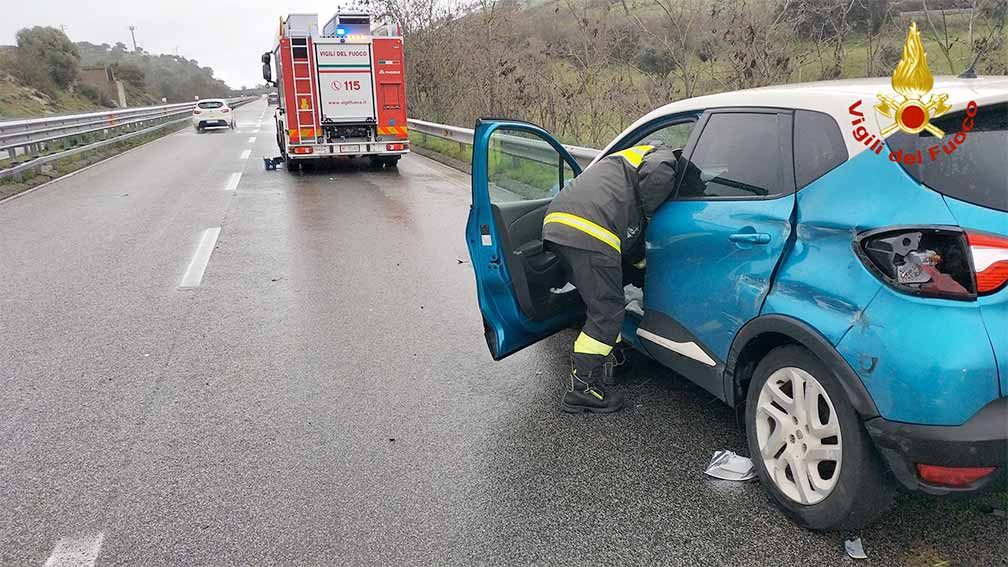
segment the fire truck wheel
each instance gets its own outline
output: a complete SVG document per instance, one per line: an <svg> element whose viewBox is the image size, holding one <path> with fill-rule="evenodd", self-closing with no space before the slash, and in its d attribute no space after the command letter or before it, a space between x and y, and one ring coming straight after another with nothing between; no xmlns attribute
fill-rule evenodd
<svg viewBox="0 0 1008 567"><path fill-rule="evenodd" d="M386 167L397 167L398 162L401 158L398 156L393 156L395 157L390 157L385 159L385 163Z"/></svg>

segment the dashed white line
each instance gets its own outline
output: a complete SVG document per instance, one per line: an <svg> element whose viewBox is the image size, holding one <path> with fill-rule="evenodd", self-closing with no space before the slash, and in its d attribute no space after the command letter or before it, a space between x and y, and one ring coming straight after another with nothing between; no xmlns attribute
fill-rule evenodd
<svg viewBox="0 0 1008 567"><path fill-rule="evenodd" d="M232 191L236 190L240 181L242 174L241 172L236 172L231 174L226 185L225 190L228 191ZM246 155L243 159L247 158ZM249 152L251 150L245 150Z"/></svg>
<svg viewBox="0 0 1008 567"><path fill-rule="evenodd" d="M256 141L257 137L256 136L252 136L248 138L248 143L253 143Z"/></svg>
<svg viewBox="0 0 1008 567"><path fill-rule="evenodd" d="M215 246L222 227L213 227L205 230L195 253L179 285L179 289L194 288L199 286Z"/></svg>
<svg viewBox="0 0 1008 567"><path fill-rule="evenodd" d="M43 567L93 567L100 552L104 534L100 533L95 535L76 538L65 538L58 541L52 553L46 561Z"/></svg>
<svg viewBox="0 0 1008 567"><path fill-rule="evenodd" d="M241 160L245 160L249 158L251 153L251 149L245 149L242 153L240 157Z"/></svg>

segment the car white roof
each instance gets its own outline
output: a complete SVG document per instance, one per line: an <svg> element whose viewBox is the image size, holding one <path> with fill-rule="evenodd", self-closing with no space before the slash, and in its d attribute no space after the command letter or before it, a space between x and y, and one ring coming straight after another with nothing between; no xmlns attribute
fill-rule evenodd
<svg viewBox="0 0 1008 567"><path fill-rule="evenodd" d="M772 86L714 94L676 101L654 110L635 122L616 138L600 155L606 155L613 143L642 125L658 118L686 112L728 107L770 107L818 111L832 115L840 125L851 158L867 148L862 143L853 138L850 125L852 117L848 109L858 98L862 101L858 110L864 114L866 119L875 121L869 130L877 134L889 121L873 109L878 102L877 95L883 93L900 99L891 86L891 78L874 78L826 81ZM953 112L963 109L971 100L982 106L989 103L1008 101L1008 76L990 76L973 79L964 79L948 76L939 76L934 78L933 94L949 94L947 102ZM880 125L880 118L887 123Z"/></svg>

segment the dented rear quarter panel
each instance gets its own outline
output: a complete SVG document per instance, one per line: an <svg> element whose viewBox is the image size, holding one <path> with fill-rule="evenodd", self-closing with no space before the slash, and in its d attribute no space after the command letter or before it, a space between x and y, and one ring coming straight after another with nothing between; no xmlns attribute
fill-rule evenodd
<svg viewBox="0 0 1008 567"><path fill-rule="evenodd" d="M957 225L941 195L921 186L883 154L865 151L799 191L794 245L782 262L761 313L794 316L819 330L838 350L858 374L885 419L915 423L959 424L997 395L998 385L991 351L976 302L916 298L892 290L870 273L854 252L852 242L859 232L895 225Z"/></svg>

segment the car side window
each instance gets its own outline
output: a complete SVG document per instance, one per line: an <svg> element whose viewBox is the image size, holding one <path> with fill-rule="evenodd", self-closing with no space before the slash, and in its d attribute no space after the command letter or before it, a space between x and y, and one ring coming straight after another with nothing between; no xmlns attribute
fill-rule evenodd
<svg viewBox="0 0 1008 567"><path fill-rule="evenodd" d="M835 120L828 114L813 111L797 110L794 116L794 162L796 182L799 189L813 182L838 166L846 162L849 156L841 131Z"/></svg>
<svg viewBox="0 0 1008 567"><path fill-rule="evenodd" d="M739 113L731 112L711 114L691 155L685 165L685 171L676 199L764 197L789 192L790 188L782 182L782 153L779 141L779 116L774 113Z"/></svg>
<svg viewBox="0 0 1008 567"><path fill-rule="evenodd" d="M661 145L668 148L675 149L680 149L685 147L693 128L696 124L695 120L690 119L686 121L665 125L645 135L637 142L633 145L645 144L658 146Z"/></svg>

